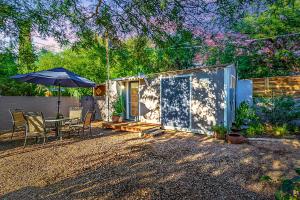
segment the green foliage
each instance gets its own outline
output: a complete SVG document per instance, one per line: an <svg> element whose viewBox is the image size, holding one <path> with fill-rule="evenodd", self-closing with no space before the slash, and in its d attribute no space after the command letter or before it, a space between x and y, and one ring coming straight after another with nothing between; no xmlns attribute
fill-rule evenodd
<svg viewBox="0 0 300 200"><path fill-rule="evenodd" d="M259 119L255 112L255 110L251 107L250 107L248 103L244 101L244 102L241 103L239 107L236 111L236 115L235 124L236 125L238 129L239 128L243 125L254 123L256 123L258 120Z"/></svg>
<svg viewBox="0 0 300 200"><path fill-rule="evenodd" d="M293 120L297 119L300 115L300 111L295 102L291 96L274 96L276 97L266 98L257 98L260 103L260 108L262 113L262 117L265 121L274 125L279 125L288 124Z"/></svg>
<svg viewBox="0 0 300 200"><path fill-rule="evenodd" d="M123 115L125 111L125 105L124 100L122 95L119 95L117 100L114 102L113 107L114 110L113 115L116 116L123 116Z"/></svg>
<svg viewBox="0 0 300 200"><path fill-rule="evenodd" d="M31 22L29 21L21 21L21 19L18 23L19 29L19 49L18 56L19 72L22 73L27 73L33 71L35 71L34 63L36 59L36 55L35 55L31 39Z"/></svg>
<svg viewBox="0 0 300 200"><path fill-rule="evenodd" d="M184 69L189 68L193 66L193 60L198 49L196 48L191 48L189 47L203 45L202 39L194 36L192 32L188 30L182 28L173 35L175 36L170 36L166 41L158 43L157 47L161 48L157 52L158 60L157 58L159 68L161 68L160 71L173 70Z"/></svg>
<svg viewBox="0 0 300 200"><path fill-rule="evenodd" d="M273 131L276 136L284 136L289 134L288 125L286 124L281 124L283 125L278 125L274 127L273 126Z"/></svg>
<svg viewBox="0 0 300 200"><path fill-rule="evenodd" d="M261 176L259 180L262 182L271 182L273 180L270 176L266 175L262 175L264 176Z"/></svg>
<svg viewBox="0 0 300 200"><path fill-rule="evenodd" d="M236 30L249 35L254 38L259 38L272 37L285 34L292 33L296 33L300 32L300 2L296 0L297 1L284 0L280 0L269 6L267 10L259 14L260 15L254 14L248 14L240 23L236 24Z"/></svg>
<svg viewBox="0 0 300 200"><path fill-rule="evenodd" d="M254 136L263 134L265 130L264 126L260 123L253 123L251 124L250 124L246 131L246 135L250 137L253 137Z"/></svg>
<svg viewBox="0 0 300 200"><path fill-rule="evenodd" d="M300 129L299 125L293 124L287 124L288 128L287 126L289 132L292 134L297 134L295 135L300 134Z"/></svg>
<svg viewBox="0 0 300 200"><path fill-rule="evenodd" d="M18 66L16 63L16 59L17 59L13 52L6 50L5 52L1 53L0 54L0 95L5 95L9 96L20 95L20 96L25 95L31 96L36 95L43 95L45 91L45 87L35 85L35 84L20 83L15 81L12 79L10 79L10 76L16 75L18 72Z"/></svg>
<svg viewBox="0 0 300 200"><path fill-rule="evenodd" d="M276 200L296 200L300 198L300 170L299 168L295 169L295 170L298 175L290 179L287 179L283 180L281 185L279 189L276 191L275 196Z"/></svg>
<svg viewBox="0 0 300 200"><path fill-rule="evenodd" d="M247 78L260 77L273 76L288 75L292 72L298 71L300 67L300 58L297 54L300 35L293 35L285 37L276 37L281 35L299 33L300 31L300 1L279 0L268 6L265 11L257 13L248 13L242 20L237 22L234 27L236 31L255 39L261 39L243 47L245 53L242 55L237 57L236 59L239 65L238 70L239 76L242 78Z"/></svg>
<svg viewBox="0 0 300 200"><path fill-rule="evenodd" d="M226 64L235 62L236 47L232 44L228 42L224 44L223 48L219 46L215 47L208 47L207 51L209 56L208 57L207 62L206 60L207 65Z"/></svg>
<svg viewBox="0 0 300 200"><path fill-rule="evenodd" d="M226 135L228 130L226 129L228 128L223 125L219 124L215 125L214 124L211 128L212 132L213 131L220 136L224 136Z"/></svg>

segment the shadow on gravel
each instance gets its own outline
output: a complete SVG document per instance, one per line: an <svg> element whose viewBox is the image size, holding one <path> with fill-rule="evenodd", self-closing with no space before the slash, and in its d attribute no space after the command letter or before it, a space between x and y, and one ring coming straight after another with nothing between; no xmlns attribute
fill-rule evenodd
<svg viewBox="0 0 300 200"><path fill-rule="evenodd" d="M27 144L25 148L23 147L24 143L24 133L18 132L12 139L10 138L11 134L6 135L0 137L0 158L4 158L10 156L34 151L44 149L51 148L59 146L64 146L72 144L86 140L91 140L100 137L107 137L113 135L119 135L125 133L120 131L119 132L110 130L108 129L94 128L92 130L92 136L87 132L83 135L81 134L73 133L69 136L68 134L64 135L62 140L55 137L54 132L49 135L45 144L42 143L43 139L41 137L37 142L35 138L29 138Z"/></svg>
<svg viewBox="0 0 300 200"><path fill-rule="evenodd" d="M260 164L267 166L274 158L272 154L261 155L259 151L249 145L232 145L210 142L206 142L205 138L194 137L188 138L180 138L172 137L170 138L160 137L145 143L124 146L119 152L103 152L99 159L99 154L92 153L88 155L81 157L78 162L89 162L94 163L81 172L77 172L75 177L68 178L54 183L50 181L43 187L25 187L15 191L3 195L0 199L87 199L95 199L99 198L104 199L220 199L273 199L273 195L266 189L265 193L263 187L258 181L259 177L265 173ZM258 187L261 187L262 192L254 192L254 189L250 190L248 186L254 184ZM103 160L110 155L112 159Z"/></svg>

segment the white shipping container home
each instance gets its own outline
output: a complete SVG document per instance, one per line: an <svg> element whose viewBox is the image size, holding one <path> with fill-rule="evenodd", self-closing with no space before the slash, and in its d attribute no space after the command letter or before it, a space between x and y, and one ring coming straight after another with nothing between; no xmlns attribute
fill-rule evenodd
<svg viewBox="0 0 300 200"><path fill-rule="evenodd" d="M155 124L160 124L162 128L180 130L207 134L211 133L211 126L217 124L223 124L229 128L234 120L235 114L236 78L236 71L235 67L232 63L231 65L221 65L181 70L171 71L153 74L119 78L109 81L109 90L106 89L105 109L102 110L102 119L110 121L113 110L113 104L121 94L124 98L126 111L124 116L125 120L132 121L137 121Z"/></svg>

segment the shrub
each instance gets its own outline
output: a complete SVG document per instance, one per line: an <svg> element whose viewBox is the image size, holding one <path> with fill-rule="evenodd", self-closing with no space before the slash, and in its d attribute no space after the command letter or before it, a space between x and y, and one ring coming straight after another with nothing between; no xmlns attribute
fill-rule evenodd
<svg viewBox="0 0 300 200"><path fill-rule="evenodd" d="M251 123L246 131L246 135L252 137L250 136L260 135L264 133L264 129L265 130L263 125L259 123L253 123L252 125Z"/></svg>
<svg viewBox="0 0 300 200"><path fill-rule="evenodd" d="M258 117L255 112L255 110L245 101L241 103L239 107L236 111L236 115L235 124L237 128L241 128L242 125L253 123L257 122L259 118Z"/></svg>
<svg viewBox="0 0 300 200"><path fill-rule="evenodd" d="M290 123L291 121L296 119L300 116L300 112L298 107L297 107L295 102L291 96L277 96L279 97L265 98L260 98L259 100L261 104L260 109L261 107L261 114L262 114L265 121L274 125L281 125Z"/></svg>

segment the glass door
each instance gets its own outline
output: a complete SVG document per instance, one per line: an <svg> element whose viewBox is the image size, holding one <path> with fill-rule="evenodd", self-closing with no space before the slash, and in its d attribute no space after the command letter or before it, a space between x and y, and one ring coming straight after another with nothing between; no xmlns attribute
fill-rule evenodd
<svg viewBox="0 0 300 200"><path fill-rule="evenodd" d="M139 86L138 82L129 82L129 117L130 119L134 119L138 116L139 112L139 107L138 103L139 99L138 92L138 86Z"/></svg>

